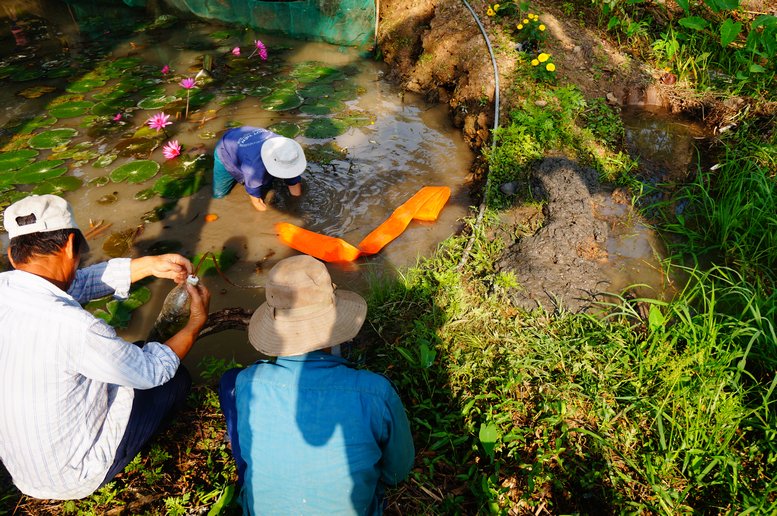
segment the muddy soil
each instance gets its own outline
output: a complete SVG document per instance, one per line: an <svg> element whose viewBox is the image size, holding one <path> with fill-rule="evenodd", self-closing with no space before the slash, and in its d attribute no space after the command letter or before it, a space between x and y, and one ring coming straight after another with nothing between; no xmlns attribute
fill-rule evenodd
<svg viewBox="0 0 777 516"><path fill-rule="evenodd" d="M596 171L581 167L573 161L563 158L546 158L531 173L533 198L546 200L543 208L544 224L531 238L521 238L507 248L498 265L498 270L514 272L521 285L507 292L515 306L528 310L542 306L550 311L562 310L581 311L590 308L598 293L608 289L608 278L603 269L607 264L606 242L609 236L609 225L595 214L595 206L612 193L599 184Z"/></svg>

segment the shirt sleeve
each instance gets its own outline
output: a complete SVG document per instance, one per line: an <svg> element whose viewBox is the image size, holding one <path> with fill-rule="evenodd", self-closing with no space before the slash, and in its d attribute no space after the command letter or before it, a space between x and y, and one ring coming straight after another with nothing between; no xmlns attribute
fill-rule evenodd
<svg viewBox="0 0 777 516"><path fill-rule="evenodd" d="M114 329L99 319L95 319L86 332L81 350L81 355L76 362L77 372L93 380L139 389L148 389L163 384L173 377L181 361L169 346L151 341L141 348L118 337Z"/></svg>
<svg viewBox="0 0 777 516"><path fill-rule="evenodd" d="M131 258L117 258L77 270L75 278L67 293L81 304L113 293L115 297L122 299L128 297L131 281L130 264Z"/></svg>
<svg viewBox="0 0 777 516"><path fill-rule="evenodd" d="M383 454L380 464L381 472L381 481L389 485L394 485L405 479L413 466L415 453L408 419L402 402L393 387L389 387L389 393L386 402L387 409L386 416L387 432L385 442L381 443Z"/></svg>

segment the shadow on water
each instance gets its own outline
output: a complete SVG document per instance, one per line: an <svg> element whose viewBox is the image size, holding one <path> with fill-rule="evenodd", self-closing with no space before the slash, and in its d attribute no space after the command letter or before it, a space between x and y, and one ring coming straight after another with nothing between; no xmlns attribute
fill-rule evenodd
<svg viewBox="0 0 777 516"><path fill-rule="evenodd" d="M87 157L68 155L64 165L82 187L61 192L73 205L79 225L86 230L100 220L108 229L93 238L87 264L107 259L105 243L113 233L138 230L123 256L138 256L165 249L189 256L228 249L238 259L225 273L234 284L255 287L263 284L263 273L279 260L296 252L279 243L273 224L288 221L356 244L423 185L445 185L452 188L452 197L436 223L414 223L379 255L363 259L347 267L329 266L336 284L364 294L366 274L392 274L395 268L414 264L419 256L430 254L439 242L457 231L470 203L464 184L473 156L458 132L451 127L444 106L429 106L411 95L399 96L399 90L383 79L383 65L365 59L357 50L317 43L302 42L258 34L241 27L215 25L193 20L179 20L158 29L142 10L110 8L91 2L62 3L40 0L14 12L18 23L41 28L23 49L12 45L0 64L0 99L6 109L0 113L0 143L6 150L26 148L29 138L52 128L71 127L78 132L64 150L85 151ZM180 198L140 200L136 195L170 172L160 150L168 138L157 140L157 147L119 157L103 169L95 165L98 158L110 155L154 114L163 110L177 116L166 130L170 139L177 139L185 150L178 163L202 155L209 161L218 137L226 128L237 125L291 128L309 157L300 200L291 198L283 187L277 188L267 213L253 212L240 184L225 199L211 200L209 164L199 189ZM203 339L187 358L187 366L196 370L201 358L210 355L247 362L255 358L243 332L229 331ZM203 279L212 292L211 311L238 306L253 309L265 299L261 288L236 288L215 274ZM151 301L136 311L122 336L134 340L146 335L171 284L153 280ZM118 166L137 159L149 159L163 165L160 174L140 184L105 180ZM201 82L186 120L179 81L208 67L211 83ZM58 103L87 101L88 111L54 121L47 114ZM0 208L41 185L28 183L0 193ZM248 57L255 38L264 40L270 55L268 61ZM34 159L42 162L63 150L43 148ZM153 97L178 97L142 108L137 105ZM316 83L320 75L337 74L335 82ZM144 222L145 215L156 209L160 221ZM10 19L2 41L11 42ZM239 45L244 53L238 58L229 51ZM167 64L172 72L166 77L159 71ZM284 103L303 94L298 105Z"/></svg>

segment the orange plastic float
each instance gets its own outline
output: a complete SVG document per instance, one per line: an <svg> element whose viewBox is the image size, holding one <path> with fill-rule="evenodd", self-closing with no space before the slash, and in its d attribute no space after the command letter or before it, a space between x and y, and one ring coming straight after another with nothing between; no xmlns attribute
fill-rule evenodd
<svg viewBox="0 0 777 516"><path fill-rule="evenodd" d="M412 197L393 212L390 217L363 239L357 248L341 239L312 232L289 223L277 223L275 227L281 241L299 251L327 262L352 262L361 256L375 254L403 232L412 220L427 221L435 221L450 196L450 189L446 187L427 187L422 188Z"/></svg>

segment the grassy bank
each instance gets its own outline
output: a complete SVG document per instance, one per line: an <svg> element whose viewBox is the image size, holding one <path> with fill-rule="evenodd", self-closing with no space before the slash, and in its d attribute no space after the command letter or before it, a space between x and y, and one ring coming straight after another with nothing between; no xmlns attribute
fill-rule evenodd
<svg viewBox="0 0 777 516"><path fill-rule="evenodd" d="M603 179L631 187L637 201L641 190L633 174L637 162L620 149L622 130L617 113L601 99L587 99L573 86L564 83L562 72L538 73L532 56L515 52L516 73L507 86L513 102L493 149L485 153L492 170L483 225L469 228L476 236L466 266L458 268L469 234L452 237L442 244L435 255L400 273L399 279L374 279L363 343L352 357L394 380L408 409L418 454L410 479L390 492L388 512L405 514L546 513L660 513L727 512L765 514L777 512L777 327L777 176L777 136L773 118L749 115L720 137L718 166L704 170L674 195L686 208L679 214L665 206L645 206L665 218L655 221L671 248L665 267L681 271L687 282L674 300L614 298L591 314L515 310L505 296L505 288L521 280L493 269L504 243L491 237L499 228L499 212L514 202L499 191L498 184L527 179L530 167L547 154L562 152L599 171ZM233 514L235 474L213 388L199 387L190 399L190 408L111 484L86 500L62 503L28 500L7 484L0 495L0 511L8 513L123 514ZM614 2L609 13L596 3L578 7L637 48L665 48L669 32L682 45L685 66L674 71L692 78L705 49L721 44L703 29L646 23L644 6ZM749 65L770 66L752 52L745 69L753 78L736 80L717 94L758 93L771 81ZM722 47L705 57L734 68L743 47ZM207 368L215 378L225 365L215 361ZM706 90L718 86L710 78L694 85ZM754 51L764 51L758 38ZM706 20L706 11L692 14Z"/></svg>

